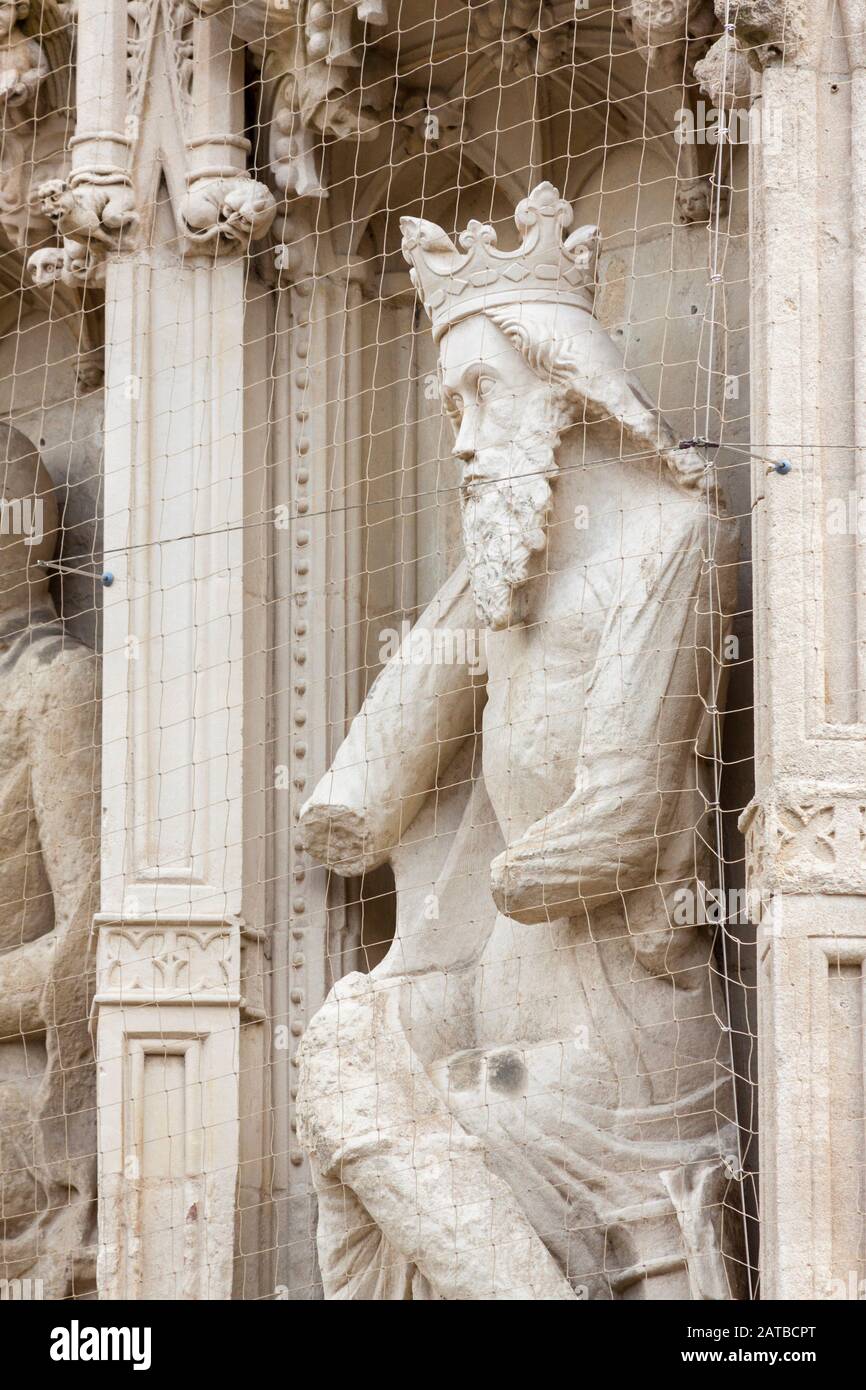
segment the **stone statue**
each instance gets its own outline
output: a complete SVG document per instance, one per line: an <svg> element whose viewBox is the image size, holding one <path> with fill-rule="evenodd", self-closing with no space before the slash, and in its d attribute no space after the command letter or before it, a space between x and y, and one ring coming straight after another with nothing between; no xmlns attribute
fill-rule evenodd
<svg viewBox="0 0 866 1390"><path fill-rule="evenodd" d="M21 108L25 106L32 108L38 87L48 75L48 64L41 47L35 38L27 36L19 26L28 18L30 10L29 0L4 0L0 5L0 114L7 108Z"/></svg>
<svg viewBox="0 0 866 1390"><path fill-rule="evenodd" d="M493 228L472 221L456 247L439 226L404 218L403 248L439 345L443 404L455 423L466 559L416 625L484 634L487 670L397 653L380 673L332 765L301 812L308 851L339 874L356 875L389 859L397 888L397 930L387 957L370 975L352 974L337 983L300 1045L299 1125L319 1197L318 1244L326 1297L372 1299L723 1299L735 1296L739 1201L730 1059L710 929L676 924L672 895L714 880L709 844L710 742L719 694L719 660L735 575L734 536L702 458L677 443L593 313L597 230L583 227L563 241L573 213L551 185L542 183L516 210L520 247L501 252Z"/></svg>
<svg viewBox="0 0 866 1390"><path fill-rule="evenodd" d="M49 594L49 572L38 564L54 556L59 524L53 483L29 440L18 430L2 423L0 437L0 905L0 1280L39 1279L45 1299L80 1295L92 1290L95 1262L96 1137L93 1064L88 1029L88 943L98 872L99 816L99 669L92 651L66 636Z"/></svg>

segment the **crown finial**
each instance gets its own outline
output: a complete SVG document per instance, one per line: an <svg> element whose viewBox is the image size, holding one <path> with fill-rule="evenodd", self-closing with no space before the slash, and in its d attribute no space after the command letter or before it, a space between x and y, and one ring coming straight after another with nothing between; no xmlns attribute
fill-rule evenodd
<svg viewBox="0 0 866 1390"><path fill-rule="evenodd" d="M459 249L440 226L422 219L402 217L402 254L411 267L411 278L432 321L434 339L438 341L449 326L471 314L508 303L523 302L571 303L592 312L598 244L598 228L584 225L563 241L563 234L573 222L573 210L551 183L543 182L518 204L514 221L523 238L516 251L499 251L494 226L473 220L459 236Z"/></svg>

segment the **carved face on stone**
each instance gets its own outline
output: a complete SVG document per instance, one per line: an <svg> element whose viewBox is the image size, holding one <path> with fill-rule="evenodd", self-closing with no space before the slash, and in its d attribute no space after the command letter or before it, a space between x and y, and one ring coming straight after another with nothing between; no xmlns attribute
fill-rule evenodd
<svg viewBox="0 0 866 1390"><path fill-rule="evenodd" d="M12 33L16 25L28 17L30 7L26 0L18 0L18 3L10 3L6 0L6 3L0 3L0 38L8 38Z"/></svg>
<svg viewBox="0 0 866 1390"><path fill-rule="evenodd" d="M440 348L443 402L457 430L453 453L462 465L460 496L464 542L478 615L487 626L499 630L521 616L514 604L515 591L529 578L531 557L544 548L550 508L560 414L551 384L540 378L499 327L481 312L456 323L445 333Z"/></svg>
<svg viewBox="0 0 866 1390"><path fill-rule="evenodd" d="M631 0L631 17L636 37L642 42L650 42L656 45L675 39L685 39L689 7L689 0Z"/></svg>
<svg viewBox="0 0 866 1390"><path fill-rule="evenodd" d="M56 229L65 209L64 199L66 191L64 182L59 179L52 179L42 184L37 191L41 211Z"/></svg>

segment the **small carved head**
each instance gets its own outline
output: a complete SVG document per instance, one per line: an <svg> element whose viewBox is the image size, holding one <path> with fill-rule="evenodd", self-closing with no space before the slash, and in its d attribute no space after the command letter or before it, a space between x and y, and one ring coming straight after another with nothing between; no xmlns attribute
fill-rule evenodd
<svg viewBox="0 0 866 1390"><path fill-rule="evenodd" d="M0 37L7 38L11 35L16 25L27 19L30 12L29 0L0 0Z"/></svg>
<svg viewBox="0 0 866 1390"><path fill-rule="evenodd" d="M65 253L63 247L40 248L28 257L28 266L35 285L41 288L46 288L59 279L64 269Z"/></svg>
<svg viewBox="0 0 866 1390"><path fill-rule="evenodd" d="M41 212L52 224L56 229L65 211L65 203L66 185L62 179L51 179L40 185L37 191L37 196Z"/></svg>
<svg viewBox="0 0 866 1390"><path fill-rule="evenodd" d="M258 239L269 229L275 214L275 200L269 189L264 185L252 180L239 180L225 192L220 211L227 226L242 239Z"/></svg>

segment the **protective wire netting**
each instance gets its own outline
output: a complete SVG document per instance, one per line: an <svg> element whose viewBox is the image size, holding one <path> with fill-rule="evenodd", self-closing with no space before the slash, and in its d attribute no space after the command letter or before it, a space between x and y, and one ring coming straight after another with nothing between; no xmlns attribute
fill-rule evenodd
<svg viewBox="0 0 866 1390"><path fill-rule="evenodd" d="M758 1295L755 927L738 819L752 798L751 479L773 466L750 445L748 141L764 138L744 98L758 52L733 31L735 4L515 0L318 0L220 7L168 0L122 4L124 70L115 83L129 179L101 174L112 205L75 202L75 140L99 136L80 64L110 45L114 8L27 1L0 6L4 477L0 651L0 1280L47 1298L91 1298L99 1282L128 1297L353 1298L752 1298Z"/></svg>

